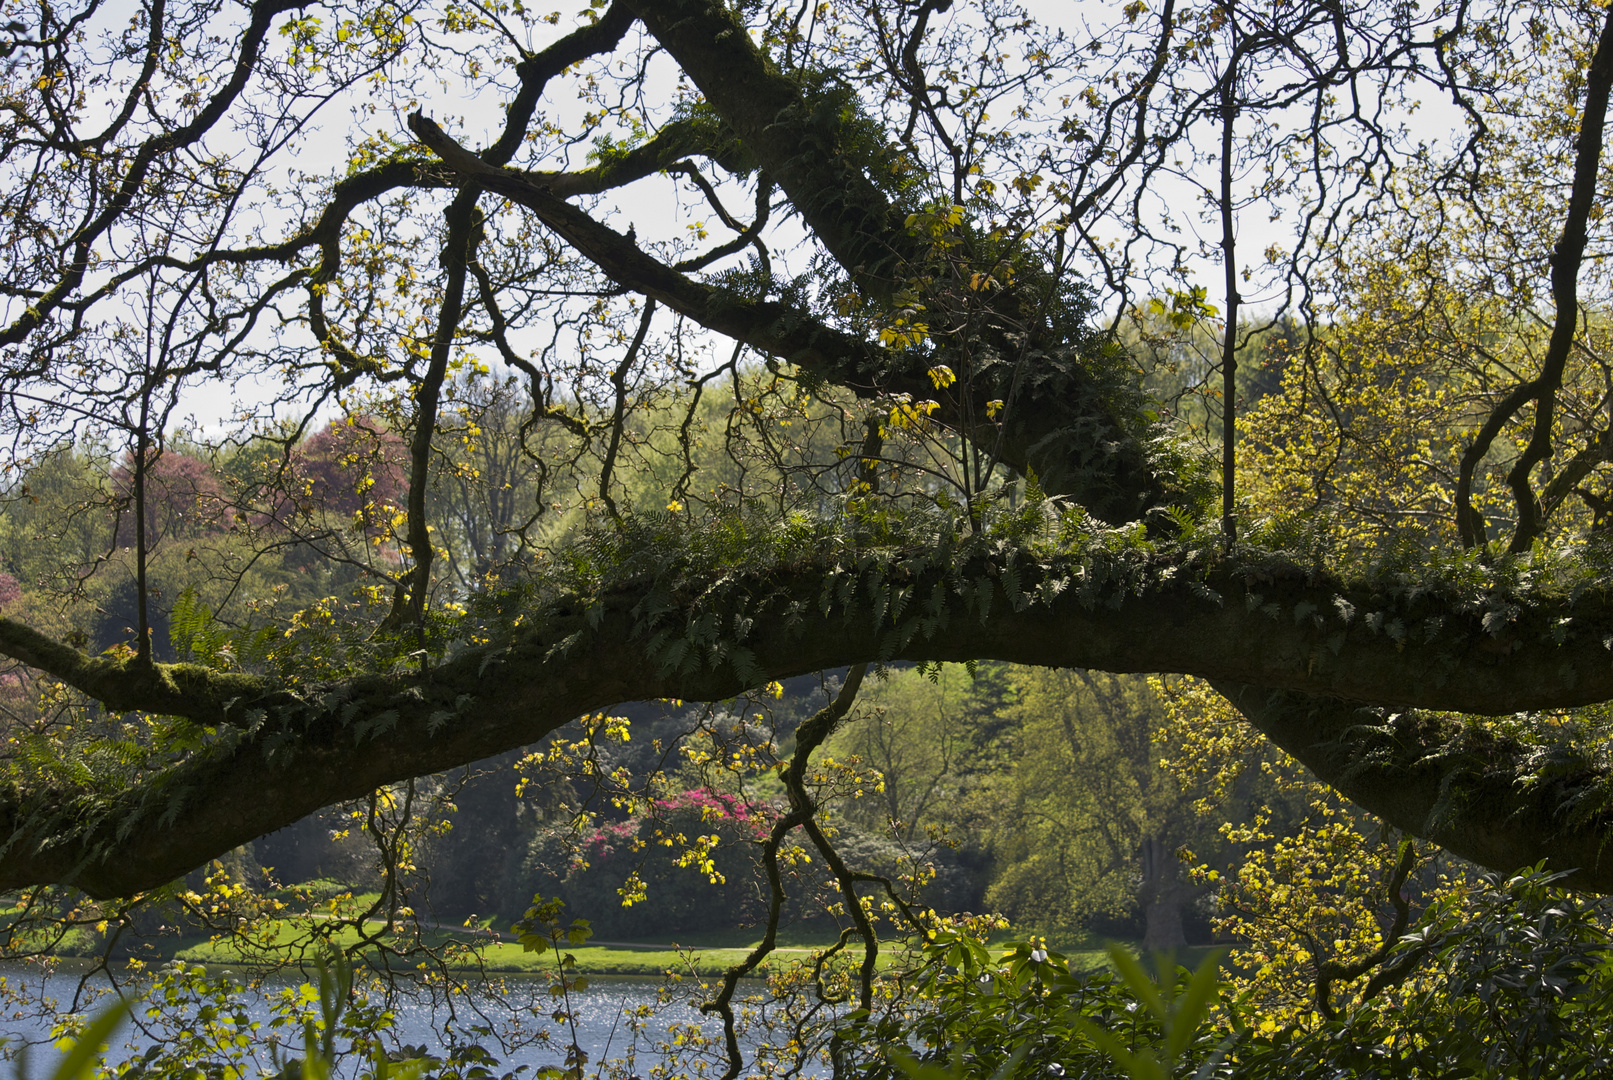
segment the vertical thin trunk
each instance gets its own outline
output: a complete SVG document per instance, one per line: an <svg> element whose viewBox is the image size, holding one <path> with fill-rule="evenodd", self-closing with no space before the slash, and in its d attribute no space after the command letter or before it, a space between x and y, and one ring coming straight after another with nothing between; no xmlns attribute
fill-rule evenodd
<svg viewBox="0 0 1613 1080"><path fill-rule="evenodd" d="M1143 947L1144 951L1159 951L1183 948L1187 945L1182 914L1183 892L1178 876L1176 852L1158 837L1144 837L1141 848L1142 880L1139 899L1144 910L1145 928Z"/></svg>
<svg viewBox="0 0 1613 1080"><path fill-rule="evenodd" d="M1228 551L1236 542L1235 496L1236 450L1236 354L1240 295L1237 288L1235 221L1232 187L1232 163L1234 124L1237 110L1234 98L1235 67L1224 76L1220 98L1222 132L1220 169L1220 207L1226 312L1222 356L1223 453L1222 457L1223 513L1223 531Z"/></svg>
<svg viewBox="0 0 1613 1080"><path fill-rule="evenodd" d="M143 666L149 666L153 661L148 601L147 569L150 539L147 534L147 507L146 484L148 473L149 433L148 428L150 383L143 392L136 442L133 481L135 536L137 638L136 645L136 662Z"/></svg>

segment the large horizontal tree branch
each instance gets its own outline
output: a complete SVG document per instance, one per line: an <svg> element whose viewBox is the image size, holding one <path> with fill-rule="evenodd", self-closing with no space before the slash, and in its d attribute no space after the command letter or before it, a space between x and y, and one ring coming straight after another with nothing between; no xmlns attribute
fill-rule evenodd
<svg viewBox="0 0 1613 1080"><path fill-rule="evenodd" d="M1012 550L951 561L917 549L900 557L864 556L672 582L641 578L592 597L555 603L489 646L468 650L425 674L370 675L298 697L259 682L202 690L195 669L156 664L156 674L69 663L64 653L8 628L4 649L126 709L175 710L207 723L225 712L250 724L188 760L111 797L55 789L13 792L0 801L6 848L0 854L0 888L69 881L100 897L148 889L331 802L359 797L380 785L462 764L537 740L578 715L644 699L722 700L764 681L867 661L992 659L1123 672L1178 672L1371 704L1491 712L1570 706L1613 698L1613 596L1605 591L1518 606L1511 621L1495 618L1496 605L1468 603L1435 590L1394 597L1375 586L1320 579L1270 561L1127 554L1037 563ZM1307 745L1338 741L1337 703L1289 700L1269 719L1242 694L1240 705L1329 782L1376 808L1358 775L1399 801L1378 804L1392 821L1428 823L1427 805L1459 806L1444 794L1453 773L1425 765L1446 728L1424 725L1425 742L1391 764L1394 782L1363 771L1359 755L1309 753ZM1464 823L1441 827L1439 838L1454 850L1504 870L1518 851L1584 869L1577 885L1613 891L1613 871L1583 857L1600 816L1569 828L1542 787L1537 815L1514 821L1517 840L1486 842L1494 798L1461 806ZM1529 748L1492 739L1484 783L1527 774ZM190 698L163 688L164 680L189 681ZM1587 766L1587 785L1607 779ZM260 690L225 702L221 694Z"/></svg>
<svg viewBox="0 0 1613 1080"><path fill-rule="evenodd" d="M0 653L49 675L92 698L114 711L144 711L185 717L207 725L242 723L242 715L230 716L232 702L273 700L280 696L268 679L245 674L220 672L193 664L143 664L135 660L87 655L80 650L57 641L20 622L0 616Z"/></svg>

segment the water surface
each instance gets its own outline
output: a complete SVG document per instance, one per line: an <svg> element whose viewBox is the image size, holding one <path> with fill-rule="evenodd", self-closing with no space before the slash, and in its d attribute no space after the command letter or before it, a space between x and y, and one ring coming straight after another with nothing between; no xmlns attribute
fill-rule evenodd
<svg viewBox="0 0 1613 1080"><path fill-rule="evenodd" d="M721 1021L702 1014L690 999L704 999L698 984L687 982L664 993L666 982L632 978L590 977L586 989L555 999L546 980L528 977L503 977L454 995L450 1001L399 991L387 1004L394 1018L388 1044L422 1047L440 1057L454 1041L477 1043L500 1062L494 1075L515 1071L517 1066L562 1065L573 1038L594 1064L604 1058L632 1061L635 1073L648 1074L665 1044L676 1045L678 1053L711 1061L721 1055ZM255 988L244 985L234 998L240 1017L259 1026L247 1033L230 1010L203 1015L193 1001L165 1010L186 1022L125 1024L110 1055L115 1061L137 1058L165 1034L206 1032L217 1061L237 1054L266 1072L274 1067L271 1038L283 1046L282 1058L302 1052L303 1036L299 1026L285 1023L274 1029L272 1002L291 992L311 998L301 977L277 976ZM62 968L53 971L0 965L4 1002L0 1031L13 1052L26 1045L26 1080L43 1080L58 1055L48 1043L53 1022L76 1001L85 1009L109 991L104 975L90 977ZM369 988L369 1000L379 1007L383 995ZM759 1039L746 1039L747 1057ZM758 981L750 992L763 991Z"/></svg>

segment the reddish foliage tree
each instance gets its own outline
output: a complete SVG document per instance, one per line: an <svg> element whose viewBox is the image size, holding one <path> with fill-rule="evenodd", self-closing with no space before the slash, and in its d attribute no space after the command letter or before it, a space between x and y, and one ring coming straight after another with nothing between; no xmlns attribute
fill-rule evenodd
<svg viewBox="0 0 1613 1080"><path fill-rule="evenodd" d="M209 463L188 455L166 451L148 464L145 476L146 545L152 549L169 539L190 538L224 529L226 502L222 485ZM120 499L128 500L126 510L120 511L117 526L117 544L129 547L135 543L134 512L135 478L134 459L131 453L112 475L113 488Z"/></svg>
<svg viewBox="0 0 1613 1080"><path fill-rule="evenodd" d="M390 518L393 507L401 506L406 496L409 450L403 439L370 417L358 416L332 422L293 451L287 477L268 499L271 509L259 524L289 526L295 517L311 518L318 512L337 515L371 532Z"/></svg>
<svg viewBox="0 0 1613 1080"><path fill-rule="evenodd" d="M361 416L331 423L304 443L295 458L294 470L308 485L309 495L329 510L362 520L368 529L388 517L383 508L402 505L406 496L409 452L404 440L372 418Z"/></svg>

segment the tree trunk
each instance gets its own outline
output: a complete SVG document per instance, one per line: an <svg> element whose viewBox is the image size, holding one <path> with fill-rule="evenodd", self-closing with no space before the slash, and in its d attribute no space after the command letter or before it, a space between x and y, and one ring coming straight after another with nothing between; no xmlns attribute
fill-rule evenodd
<svg viewBox="0 0 1613 1080"><path fill-rule="evenodd" d="M1142 948L1150 952L1184 948L1186 943L1182 914L1183 892L1178 875L1178 861L1174 848L1157 837L1149 836L1143 839L1141 847L1142 879L1139 900L1144 910L1145 930Z"/></svg>

